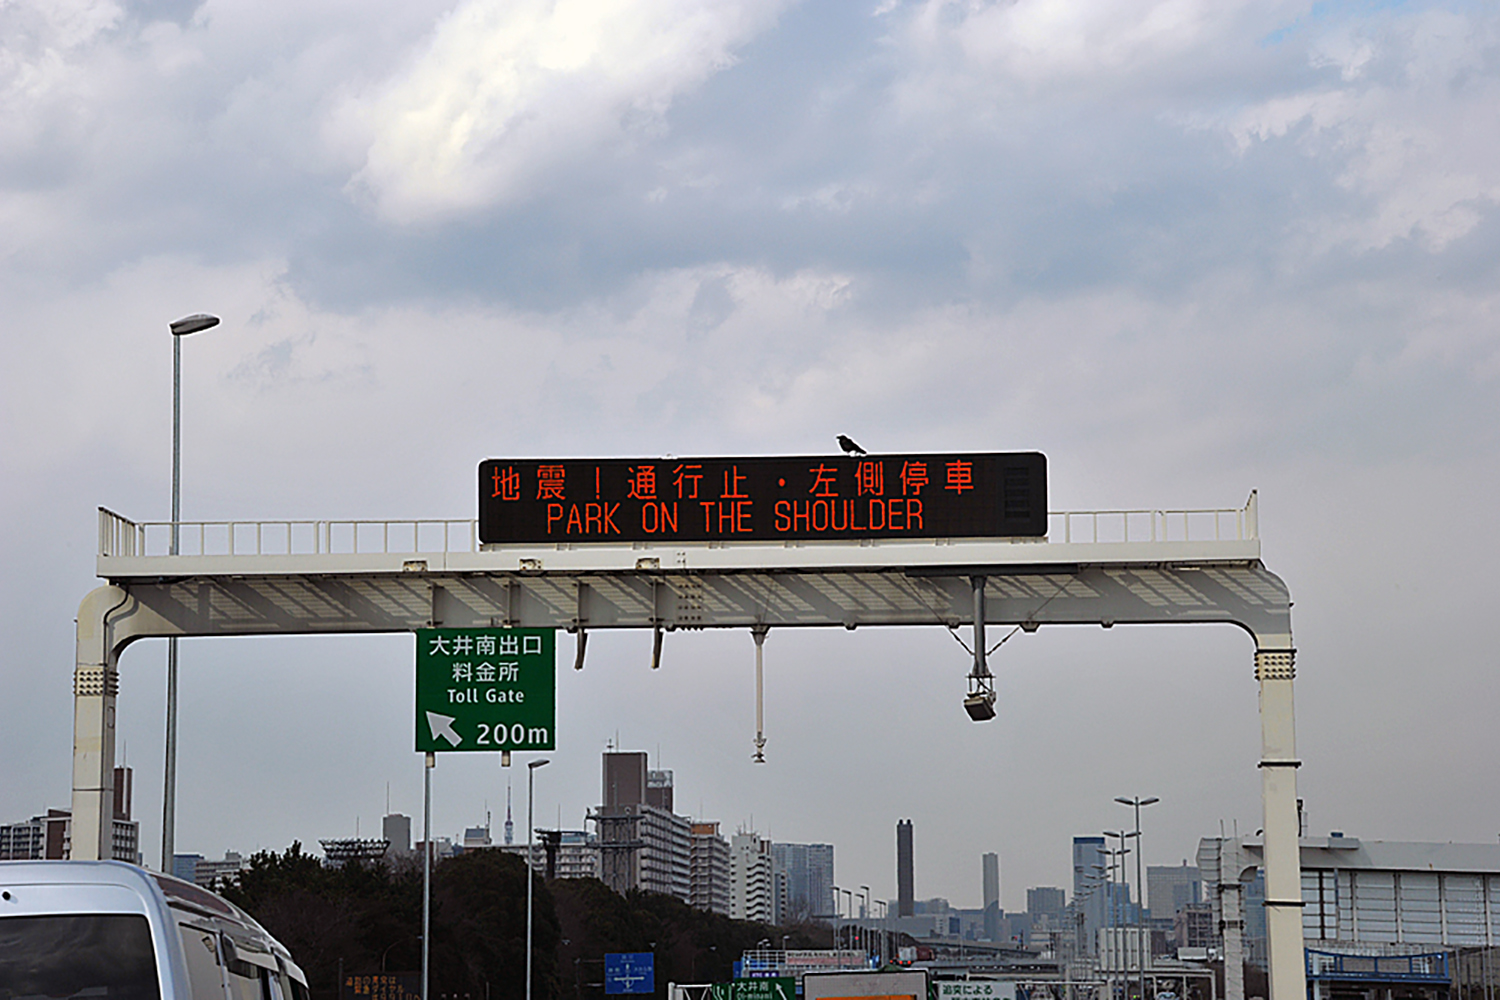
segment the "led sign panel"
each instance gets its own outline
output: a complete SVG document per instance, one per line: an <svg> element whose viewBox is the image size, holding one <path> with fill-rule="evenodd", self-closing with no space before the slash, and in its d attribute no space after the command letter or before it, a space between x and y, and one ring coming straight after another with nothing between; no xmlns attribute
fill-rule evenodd
<svg viewBox="0 0 1500 1000"><path fill-rule="evenodd" d="M479 535L483 544L833 540L1044 536L1047 529L1046 458L1041 453L950 453L946 454L654 459L489 459L479 465Z"/></svg>

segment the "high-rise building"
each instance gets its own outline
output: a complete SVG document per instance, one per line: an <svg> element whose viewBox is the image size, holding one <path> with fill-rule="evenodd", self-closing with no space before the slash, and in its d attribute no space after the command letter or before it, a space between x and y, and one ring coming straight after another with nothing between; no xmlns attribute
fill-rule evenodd
<svg viewBox="0 0 1500 1000"><path fill-rule="evenodd" d="M382 821L382 838L390 843L389 851L393 854L408 854L411 850L411 817L401 814L392 813L385 816Z"/></svg>
<svg viewBox="0 0 1500 1000"><path fill-rule="evenodd" d="M1001 940L1000 875L999 857L997 853L989 852L982 855L983 926L984 930L984 937L991 941Z"/></svg>
<svg viewBox="0 0 1500 1000"><path fill-rule="evenodd" d="M172 870L171 874L175 877L184 881L196 883L197 879L197 866L206 860L203 855L195 853L173 854Z"/></svg>
<svg viewBox="0 0 1500 1000"><path fill-rule="evenodd" d="M770 842L761 838L757 833L742 831L733 836L730 841L730 916L736 919L768 923L773 922L773 866Z"/></svg>
<svg viewBox="0 0 1500 1000"><path fill-rule="evenodd" d="M642 752L605 752L603 756L602 804L606 808L617 805L630 805L647 803L647 755Z"/></svg>
<svg viewBox="0 0 1500 1000"><path fill-rule="evenodd" d="M645 803L668 812L673 812L673 772L669 770L648 770L646 780L646 792Z"/></svg>
<svg viewBox="0 0 1500 1000"><path fill-rule="evenodd" d="M912 820L907 819L898 821L896 830L897 852L898 917L907 917L915 914L913 843Z"/></svg>
<svg viewBox="0 0 1500 1000"><path fill-rule="evenodd" d="M983 905L987 909L993 905L998 905L1000 901L1000 870L998 853L990 852L982 855L982 875Z"/></svg>
<svg viewBox="0 0 1500 1000"><path fill-rule="evenodd" d="M691 826L692 843L689 904L696 908L724 915L730 914L730 845L720 834L718 822L694 822Z"/></svg>
<svg viewBox="0 0 1500 1000"><path fill-rule="evenodd" d="M1055 887L1034 887L1027 889L1027 912L1034 918L1045 916L1049 917L1053 927L1060 926L1066 907L1066 891Z"/></svg>
<svg viewBox="0 0 1500 1000"><path fill-rule="evenodd" d="M0 825L0 860L68 859L71 854L71 810L48 809L46 813L18 823ZM115 767L114 776L111 859L139 865L142 861L139 845L139 824L131 818L133 768Z"/></svg>
<svg viewBox="0 0 1500 1000"><path fill-rule="evenodd" d="M1201 901L1201 875L1196 864L1190 866L1185 859L1180 866L1146 866L1147 895L1144 901L1154 918L1171 918L1185 907Z"/></svg>
<svg viewBox="0 0 1500 1000"><path fill-rule="evenodd" d="M1074 837L1072 843L1073 865L1073 903L1076 913L1080 914L1078 946L1081 954L1097 954L1099 929L1106 926L1112 892L1108 878L1107 859L1104 837L1094 837Z"/></svg>
<svg viewBox="0 0 1500 1000"><path fill-rule="evenodd" d="M671 895L687 903L691 888L692 833L690 821L650 801L671 802L671 773L656 772L654 789L647 773L645 753L606 752L603 756L602 806L590 817L598 826L601 878L619 893L633 888Z"/></svg>
<svg viewBox="0 0 1500 1000"><path fill-rule="evenodd" d="M771 850L773 868L774 902L773 922L783 924L823 917L833 914L834 849L832 844L806 844L772 843Z"/></svg>

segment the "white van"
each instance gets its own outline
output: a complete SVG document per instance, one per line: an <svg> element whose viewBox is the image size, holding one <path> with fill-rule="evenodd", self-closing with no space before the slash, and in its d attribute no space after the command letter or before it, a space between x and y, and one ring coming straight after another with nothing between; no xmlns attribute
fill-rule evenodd
<svg viewBox="0 0 1500 1000"><path fill-rule="evenodd" d="M285 948L246 913L219 896L193 884L115 861L0 861L0 1000L309 1000L306 979Z"/></svg>

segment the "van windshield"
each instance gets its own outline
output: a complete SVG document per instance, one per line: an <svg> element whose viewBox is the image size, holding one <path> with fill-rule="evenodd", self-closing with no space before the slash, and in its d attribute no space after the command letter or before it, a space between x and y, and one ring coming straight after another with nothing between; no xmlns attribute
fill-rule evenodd
<svg viewBox="0 0 1500 1000"><path fill-rule="evenodd" d="M155 959L149 924L145 916L128 914L82 914L72 915L15 916L0 918L0 1000L160 1000Z"/></svg>

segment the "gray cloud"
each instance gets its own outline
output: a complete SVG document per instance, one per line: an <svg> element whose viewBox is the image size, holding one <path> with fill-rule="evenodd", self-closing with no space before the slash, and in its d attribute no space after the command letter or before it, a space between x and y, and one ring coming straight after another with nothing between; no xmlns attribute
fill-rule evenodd
<svg viewBox="0 0 1500 1000"><path fill-rule="evenodd" d="M38 762L0 788L0 820L67 802L72 613L92 582L93 507L144 519L166 515L171 318L205 308L226 322L185 344L185 510L189 517L470 516L475 462L488 455L823 452L841 430L877 450L1039 446L1051 455L1056 508L1231 506L1259 487L1267 558L1296 596L1303 787L1316 823L1367 836L1485 839L1496 821L1457 762L1493 757L1484 554L1493 550L1496 436L1496 17L1472 7L1206 3L677 5L677 22L603 6L588 59L546 61L561 24L534 13L525 44L495 50L499 8L465 4L247 5L212 0L200 6L11 4L0 9L0 323L4 554L22 573L7 584L3 755ZM777 635L771 641L772 766L750 768L749 641L743 636L676 636L656 676L637 636L599 636L588 670L561 685L570 734L542 799L572 824L593 798L604 738L663 752L689 809L786 838L835 840L842 868L890 892L890 823L918 814L923 892L976 902L980 851L1002 851L1009 908L1027 883L1067 883L1065 838L1109 825L1114 794L1162 794L1147 860L1175 861L1222 818L1258 825L1254 701L1243 637L1211 630L1046 630L1006 646L1000 723L973 728L956 712L963 653L941 633ZM181 846L208 852L308 841L373 823L391 780L395 807L415 812L407 639L189 642ZM160 652L146 643L128 653L122 711L151 856L160 737ZM443 761L439 829L449 834L504 796L493 761ZM229 820L220 776L230 772L269 807ZM491 57L509 67L513 86L479 71ZM873 759L887 769L874 789L861 771ZM253 720L280 719L272 741Z"/></svg>

